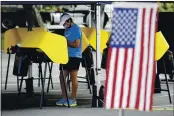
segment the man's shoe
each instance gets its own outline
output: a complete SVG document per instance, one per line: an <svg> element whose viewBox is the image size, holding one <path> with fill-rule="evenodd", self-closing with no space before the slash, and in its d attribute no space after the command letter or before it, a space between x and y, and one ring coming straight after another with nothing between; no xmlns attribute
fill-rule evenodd
<svg viewBox="0 0 174 116"><path fill-rule="evenodd" d="M63 98L61 99L55 103L57 104L55 105L62 106L63 106L66 100Z"/></svg>
<svg viewBox="0 0 174 116"><path fill-rule="evenodd" d="M71 107L76 106L77 106L77 104L76 100L69 99L69 104ZM66 106L68 106L68 102L66 100L64 104Z"/></svg>

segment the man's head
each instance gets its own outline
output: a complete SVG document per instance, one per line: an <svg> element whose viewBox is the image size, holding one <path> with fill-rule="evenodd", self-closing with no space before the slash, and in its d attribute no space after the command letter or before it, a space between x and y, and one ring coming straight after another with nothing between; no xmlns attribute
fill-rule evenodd
<svg viewBox="0 0 174 116"><path fill-rule="evenodd" d="M71 26L73 22L73 21L70 15L68 14L63 14L62 16L61 14L60 21L60 25L63 25L66 29L71 27Z"/></svg>

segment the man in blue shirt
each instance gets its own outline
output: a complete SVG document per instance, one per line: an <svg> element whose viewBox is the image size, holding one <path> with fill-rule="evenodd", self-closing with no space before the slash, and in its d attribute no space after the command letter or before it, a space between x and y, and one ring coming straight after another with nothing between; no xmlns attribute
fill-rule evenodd
<svg viewBox="0 0 174 116"><path fill-rule="evenodd" d="M63 14L60 18L60 25L63 25L65 28L64 36L66 37L68 46L68 50L69 60L67 64L61 64L60 67L60 71L63 66L63 72L65 77L67 77L70 73L70 76L72 80L72 90L71 99L69 99L69 102L70 106L75 106L77 105L76 100L76 96L78 85L77 76L81 60L82 56L82 33L80 27L76 24L73 21L70 15L68 14ZM63 105L68 106L65 94L65 89L63 85L63 77L61 72L60 75L60 81L63 97L62 99L55 103L58 105Z"/></svg>

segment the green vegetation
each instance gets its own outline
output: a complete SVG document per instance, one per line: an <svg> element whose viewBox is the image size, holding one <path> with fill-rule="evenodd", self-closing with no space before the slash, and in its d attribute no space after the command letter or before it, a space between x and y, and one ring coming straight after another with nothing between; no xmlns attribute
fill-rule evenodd
<svg viewBox="0 0 174 116"><path fill-rule="evenodd" d="M158 2L159 6L159 12L174 12L174 3L170 2L166 3L168 2L164 3Z"/></svg>
<svg viewBox="0 0 174 116"><path fill-rule="evenodd" d="M57 5L43 5L43 6L40 10L40 12L54 12L58 11L59 12L63 12L62 8L61 8Z"/></svg>
<svg viewBox="0 0 174 116"><path fill-rule="evenodd" d="M166 3L162 2L157 2L159 5L159 12L174 12L174 3L172 2L164 2ZM57 5L43 5L43 6L40 10L40 12L54 12L58 11L61 12L65 12L61 9L64 7Z"/></svg>

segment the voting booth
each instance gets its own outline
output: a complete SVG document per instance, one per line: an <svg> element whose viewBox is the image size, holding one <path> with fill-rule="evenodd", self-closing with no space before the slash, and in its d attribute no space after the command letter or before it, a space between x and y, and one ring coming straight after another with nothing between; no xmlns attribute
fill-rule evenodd
<svg viewBox="0 0 174 116"><path fill-rule="evenodd" d="M45 29L41 28L34 28L33 31L27 31L27 29L25 28L13 28L15 29L11 29L5 32L5 36L4 40L5 46L4 48L7 50L12 48L19 43L21 44L19 48L18 46L15 51L16 53L15 62L14 67L13 74L17 76L17 82L18 94L20 95L22 84L24 77L27 76L27 73L29 69L28 67L30 63L30 62L34 62L39 63L39 73L41 77L42 88L41 97L40 108L42 108L43 101L44 95L44 87L45 77L43 77L42 73L42 68L41 66L42 62L51 62L65 64L68 62L68 55L67 42L65 37L60 35L55 34L45 31ZM19 85L19 82L19 76L21 76L21 81Z"/></svg>

